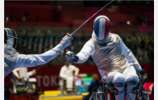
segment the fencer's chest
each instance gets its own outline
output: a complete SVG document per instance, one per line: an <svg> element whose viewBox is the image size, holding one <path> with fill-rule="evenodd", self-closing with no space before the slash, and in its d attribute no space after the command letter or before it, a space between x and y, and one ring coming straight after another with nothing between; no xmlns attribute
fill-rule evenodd
<svg viewBox="0 0 158 100"><path fill-rule="evenodd" d="M121 53L121 48L119 44L120 43L108 43L108 44L102 47L99 47L97 44L95 47L95 52L92 58L93 58L94 61L98 67L105 67L105 66L109 67L114 66L114 63L116 66L116 63L121 62L124 60L124 57ZM125 63L124 61L123 63Z"/></svg>
<svg viewBox="0 0 158 100"><path fill-rule="evenodd" d="M109 58L113 55L120 55L121 53L121 49L118 43L108 43L108 44L102 47L101 47L97 45L95 45L95 52L93 56L98 59L95 60L100 60L104 58L108 59L106 60L111 59Z"/></svg>

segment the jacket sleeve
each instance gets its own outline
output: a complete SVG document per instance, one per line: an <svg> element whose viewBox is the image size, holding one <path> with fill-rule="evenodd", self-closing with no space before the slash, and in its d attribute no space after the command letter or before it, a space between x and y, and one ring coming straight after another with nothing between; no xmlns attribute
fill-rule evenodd
<svg viewBox="0 0 158 100"><path fill-rule="evenodd" d="M63 48L62 44L58 44L57 46L52 49L49 50L41 54L32 54L28 55L22 54L18 54L17 57L16 62L14 67L32 67L45 64L56 58L56 57L62 53L64 48Z"/></svg>
<svg viewBox="0 0 158 100"><path fill-rule="evenodd" d="M78 53L77 53L76 57L77 55L78 59L77 63L83 63L87 61L88 59L95 51L94 43L93 42L91 38L90 40L86 42L84 46L82 48L80 52Z"/></svg>
<svg viewBox="0 0 158 100"><path fill-rule="evenodd" d="M120 44L123 56L124 54L126 58L127 58L128 62L131 66L134 66L137 71L142 71L142 70L141 66L132 52L124 43L120 37Z"/></svg>

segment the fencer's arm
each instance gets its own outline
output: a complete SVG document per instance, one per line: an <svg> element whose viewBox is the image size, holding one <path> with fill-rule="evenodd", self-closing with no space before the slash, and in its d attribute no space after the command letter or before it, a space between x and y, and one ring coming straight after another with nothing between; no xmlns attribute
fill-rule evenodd
<svg viewBox="0 0 158 100"><path fill-rule="evenodd" d="M94 53L95 49L93 41L90 39L91 40L87 41L79 53L78 52L76 56L78 57L78 61L75 63L83 63L87 61L90 56Z"/></svg>
<svg viewBox="0 0 158 100"><path fill-rule="evenodd" d="M19 54L17 57L16 63L15 66L31 67L39 65L41 65L45 64L54 59L59 55L61 54L60 45L61 44L58 45L54 48L41 54L35 54L31 55Z"/></svg>
<svg viewBox="0 0 158 100"><path fill-rule="evenodd" d="M32 67L45 64L56 58L57 56L63 53L64 49L70 45L71 43L71 41L72 37L69 37L67 34L61 41L60 43L53 48L41 54L26 55L24 54L18 54L17 57L15 65L15 67L23 66L24 67Z"/></svg>
<svg viewBox="0 0 158 100"><path fill-rule="evenodd" d="M122 49L122 53L124 53L127 58L128 61L130 65L134 66L135 67L137 71L142 71L142 70L141 66L132 52L124 43L121 38L120 40L120 44Z"/></svg>

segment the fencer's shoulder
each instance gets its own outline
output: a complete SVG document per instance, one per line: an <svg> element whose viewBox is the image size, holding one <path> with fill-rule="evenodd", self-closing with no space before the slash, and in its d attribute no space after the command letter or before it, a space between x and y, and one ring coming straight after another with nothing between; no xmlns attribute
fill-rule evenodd
<svg viewBox="0 0 158 100"><path fill-rule="evenodd" d="M118 34L114 33L109 33L109 34L111 37L120 38L120 36Z"/></svg>
<svg viewBox="0 0 158 100"><path fill-rule="evenodd" d="M95 41L93 40L95 39L91 38L85 43L88 45L93 45Z"/></svg>
<svg viewBox="0 0 158 100"><path fill-rule="evenodd" d="M113 41L117 42L121 40L121 38L118 34L114 33L111 33L109 34Z"/></svg>
<svg viewBox="0 0 158 100"><path fill-rule="evenodd" d="M87 42L91 43L92 42L95 40L92 38L90 38Z"/></svg>

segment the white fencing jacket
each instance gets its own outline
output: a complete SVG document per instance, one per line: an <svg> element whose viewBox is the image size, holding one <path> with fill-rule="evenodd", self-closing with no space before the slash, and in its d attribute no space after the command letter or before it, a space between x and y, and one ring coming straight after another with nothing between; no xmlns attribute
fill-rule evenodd
<svg viewBox="0 0 158 100"><path fill-rule="evenodd" d="M93 61L94 61L98 68L99 72L101 75L103 77L108 74L108 72L114 71L118 71L122 73L128 66L137 66L141 71L141 67L137 60L133 54L130 49L127 48L127 47L122 40L119 35L111 33L107 36L106 41L106 45L101 46L97 44L95 37L92 34L92 38L85 43L85 44L79 53L76 56L80 59L75 63L84 63L90 57L92 57Z"/></svg>

